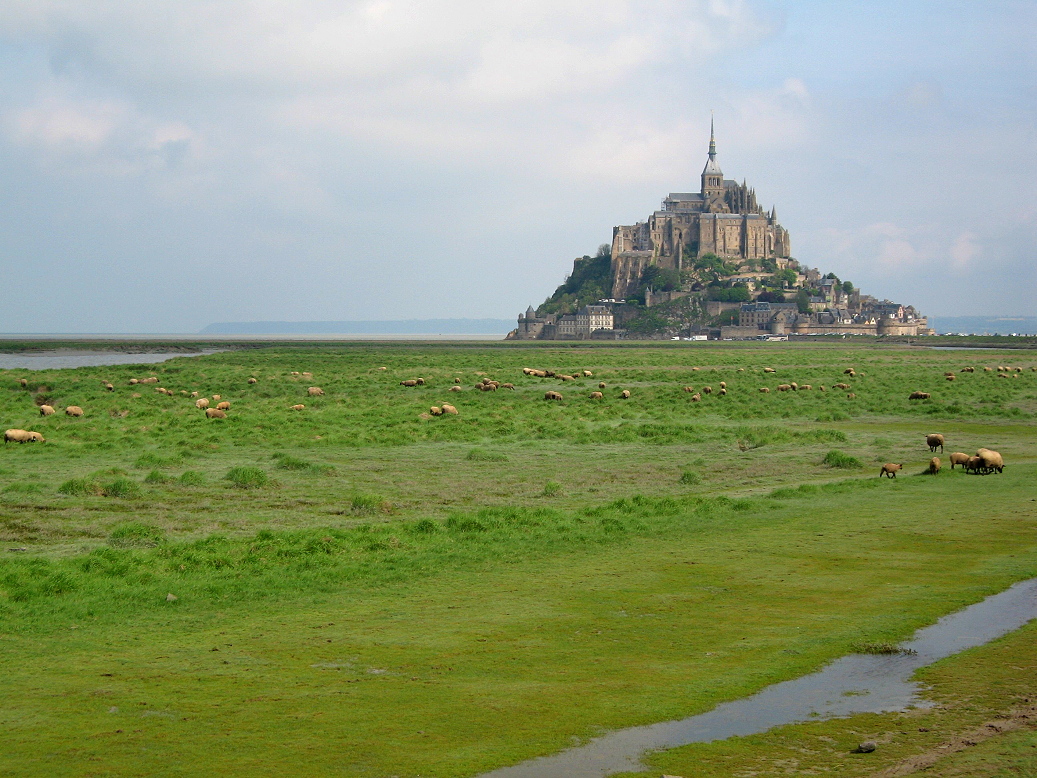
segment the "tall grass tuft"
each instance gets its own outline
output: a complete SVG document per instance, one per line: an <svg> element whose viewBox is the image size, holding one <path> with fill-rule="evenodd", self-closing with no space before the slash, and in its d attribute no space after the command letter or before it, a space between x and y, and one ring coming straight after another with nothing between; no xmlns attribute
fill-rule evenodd
<svg viewBox="0 0 1037 778"><path fill-rule="evenodd" d="M501 452L490 451L480 448L473 448L467 454L465 459L469 461L508 462L508 456Z"/></svg>
<svg viewBox="0 0 1037 778"><path fill-rule="evenodd" d="M119 477L107 483L102 486L102 494L107 497L130 498L139 496L141 492L140 486L137 482L125 477Z"/></svg>
<svg viewBox="0 0 1037 778"><path fill-rule="evenodd" d="M821 462L830 467L848 469L855 469L863 467L863 463L855 457L843 453L837 450L829 450Z"/></svg>
<svg viewBox="0 0 1037 778"><path fill-rule="evenodd" d="M108 545L118 548L150 548L165 542L165 535L161 529L142 522L134 521L117 525L108 535Z"/></svg>
<svg viewBox="0 0 1037 778"><path fill-rule="evenodd" d="M237 487L247 489L265 487L269 482L269 478L265 471L256 467L249 467L242 466L233 468L226 474L225 479L229 481Z"/></svg>

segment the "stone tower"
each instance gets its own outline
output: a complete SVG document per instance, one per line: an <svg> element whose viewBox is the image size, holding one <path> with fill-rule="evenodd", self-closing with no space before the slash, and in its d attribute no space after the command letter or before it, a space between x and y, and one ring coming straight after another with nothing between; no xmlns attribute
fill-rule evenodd
<svg viewBox="0 0 1037 778"><path fill-rule="evenodd" d="M705 203L723 203L725 191L723 174L719 165L716 160L716 148L713 121L711 117L711 131L707 161L701 175L701 194Z"/></svg>

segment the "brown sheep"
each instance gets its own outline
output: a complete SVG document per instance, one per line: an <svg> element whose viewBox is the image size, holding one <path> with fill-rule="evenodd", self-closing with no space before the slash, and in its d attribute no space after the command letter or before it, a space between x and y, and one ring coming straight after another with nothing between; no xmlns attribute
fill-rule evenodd
<svg viewBox="0 0 1037 778"><path fill-rule="evenodd" d="M216 409L225 411L230 409L231 405L229 401L222 401L217 404Z"/></svg>
<svg viewBox="0 0 1037 778"><path fill-rule="evenodd" d="M601 383L600 381L598 386L600 390L606 388L606 383L602 381Z"/></svg>
<svg viewBox="0 0 1037 778"><path fill-rule="evenodd" d="M727 389L725 388L721 388L718 393L721 396L726 396L727 394Z"/></svg>
<svg viewBox="0 0 1037 778"><path fill-rule="evenodd" d="M304 371L301 373L301 377L308 378L312 378L313 375L312 372Z"/></svg>
<svg viewBox="0 0 1037 778"><path fill-rule="evenodd" d="M728 387L727 386L726 382L722 381L721 381L719 385L719 386L721 389L725 389Z"/></svg>
<svg viewBox="0 0 1037 778"><path fill-rule="evenodd" d="M455 377L454 379L454 383L456 384L460 384L461 383L461 379L459 377Z"/></svg>
<svg viewBox="0 0 1037 778"><path fill-rule="evenodd" d="M217 394L213 394L215 395L212 395L212 400L218 403L221 399L221 395Z"/></svg>
<svg viewBox="0 0 1037 778"><path fill-rule="evenodd" d="M1000 474L1003 470L1004 464L1003 459L1000 453L986 448L981 448L977 450L976 455L982 460L984 469L988 472L996 470Z"/></svg>
<svg viewBox="0 0 1037 778"><path fill-rule="evenodd" d="M590 394L590 399L603 399L604 397L603 393L599 391L595 391Z"/></svg>
<svg viewBox="0 0 1037 778"><path fill-rule="evenodd" d="M218 418L222 419L227 418L226 412L222 410L214 408L205 408L205 414L206 418Z"/></svg>
<svg viewBox="0 0 1037 778"><path fill-rule="evenodd" d="M818 390L822 392L826 391L826 389L824 385L819 385Z"/></svg>
<svg viewBox="0 0 1037 778"><path fill-rule="evenodd" d="M31 442L45 442L45 438L40 433L33 431L28 431L20 429L7 429L4 434L5 445L9 442L16 442L20 443Z"/></svg>
<svg viewBox="0 0 1037 778"><path fill-rule="evenodd" d="M195 405L197 409L204 409L209 407L210 401L208 398L200 398L195 401Z"/></svg>
<svg viewBox="0 0 1037 778"><path fill-rule="evenodd" d="M955 375L951 374L946 376L945 377L947 381L952 381L956 380L956 379Z"/></svg>
<svg viewBox="0 0 1037 778"><path fill-rule="evenodd" d="M788 384L780 384L775 388L779 391L782 392L786 392L790 390L791 386Z"/></svg>
<svg viewBox="0 0 1037 778"><path fill-rule="evenodd" d="M939 447L942 454L945 441L943 434L928 434L926 437L926 442L929 447L931 452L935 452L937 447Z"/></svg>
<svg viewBox="0 0 1037 778"><path fill-rule="evenodd" d="M404 380L400 382L400 386L411 387L417 386L417 381L413 379L407 379L409 380Z"/></svg>
<svg viewBox="0 0 1037 778"><path fill-rule="evenodd" d="M993 372L992 368L988 367L984 367L984 372Z"/></svg>
<svg viewBox="0 0 1037 778"><path fill-rule="evenodd" d="M701 400L701 394L697 393L696 393L694 394L693 394L691 398L690 398L692 402L700 402Z"/></svg>
<svg viewBox="0 0 1037 778"><path fill-rule="evenodd" d="M770 391L770 389L766 387L762 387L758 390L762 393L769 393Z"/></svg>
<svg viewBox="0 0 1037 778"><path fill-rule="evenodd" d="M454 415L458 415L458 412L455 406L448 404L444 404L441 406L444 414Z"/></svg>
<svg viewBox="0 0 1037 778"><path fill-rule="evenodd" d="M113 384L106 382L105 384L104 382L104 387L107 391L111 392L115 392L115 388Z"/></svg>
<svg viewBox="0 0 1037 778"><path fill-rule="evenodd" d="M937 457L933 457L930 461L928 469L928 474L935 475L939 473L941 468L941 460Z"/></svg>
<svg viewBox="0 0 1037 778"><path fill-rule="evenodd" d="M54 414L55 410L52 406L44 404L45 405L41 405L39 410L41 416L48 416Z"/></svg>
<svg viewBox="0 0 1037 778"><path fill-rule="evenodd" d="M880 478L884 475L890 478L896 478L896 472L902 469L902 464L896 463L885 463L880 470Z"/></svg>
<svg viewBox="0 0 1037 778"><path fill-rule="evenodd" d="M704 394L711 394L713 390L711 386L704 386L702 390L703 395Z"/></svg>
<svg viewBox="0 0 1037 778"><path fill-rule="evenodd" d="M981 474L983 470L983 460L978 456L973 456L968 458L964 466L966 473L970 473Z"/></svg>
<svg viewBox="0 0 1037 778"><path fill-rule="evenodd" d="M65 412L67 416L74 417L81 417L85 414L81 407L75 405L66 407Z"/></svg>
<svg viewBox="0 0 1037 778"><path fill-rule="evenodd" d="M296 411L300 411L304 410L306 406L303 404L297 404L290 406L290 410Z"/></svg>
<svg viewBox="0 0 1037 778"><path fill-rule="evenodd" d="M138 380L140 384L156 384L159 380L157 376L152 376L147 378Z"/></svg>
<svg viewBox="0 0 1037 778"><path fill-rule="evenodd" d="M248 384L251 385L257 384L258 380L254 377L250 377L247 381Z"/></svg>
<svg viewBox="0 0 1037 778"><path fill-rule="evenodd" d="M199 397L199 392L197 391L192 391L189 396L190 398L195 399Z"/></svg>
<svg viewBox="0 0 1037 778"><path fill-rule="evenodd" d="M497 385L493 383L479 383L481 384L476 384L476 388L484 392L489 391L497 391Z"/></svg>
<svg viewBox="0 0 1037 778"><path fill-rule="evenodd" d="M291 371L291 375L294 376L298 376L301 374L297 371Z"/></svg>
<svg viewBox="0 0 1037 778"><path fill-rule="evenodd" d="M27 388L28 384L28 383L27 379L23 378L18 379L18 381L19 385L23 388Z"/></svg>
<svg viewBox="0 0 1037 778"><path fill-rule="evenodd" d="M319 387L314 387L307 388L307 394L312 397L323 396L325 394L323 389Z"/></svg>
<svg viewBox="0 0 1037 778"><path fill-rule="evenodd" d="M764 374L765 373L776 373L776 369L767 367L763 369Z"/></svg>
<svg viewBox="0 0 1037 778"><path fill-rule="evenodd" d="M139 384L138 379L134 378L130 378L132 379L129 379L129 383L131 386Z"/></svg>
<svg viewBox="0 0 1037 778"><path fill-rule="evenodd" d="M846 397L849 401L850 400L856 399L856 394L854 393L848 393Z"/></svg>
<svg viewBox="0 0 1037 778"><path fill-rule="evenodd" d="M812 385L808 384L803 384L798 387L799 391L807 391L812 390Z"/></svg>
<svg viewBox="0 0 1037 778"><path fill-rule="evenodd" d="M620 394L620 398L623 399L629 399L631 395L631 394L630 390L629 390L624 389Z"/></svg>
<svg viewBox="0 0 1037 778"><path fill-rule="evenodd" d="M431 406L429 411L432 416L439 416L443 415L443 411L441 407L437 406Z"/></svg>
<svg viewBox="0 0 1037 778"><path fill-rule="evenodd" d="M561 401L563 398L562 394L554 390L550 390L545 392L544 399L549 400Z"/></svg>
<svg viewBox="0 0 1037 778"><path fill-rule="evenodd" d="M683 391L687 393L692 393L694 392L694 388L690 386L683 386Z"/></svg>
<svg viewBox="0 0 1037 778"><path fill-rule="evenodd" d="M969 455L962 452L953 452L949 456L952 471L956 465L960 465L964 466L969 460Z"/></svg>
<svg viewBox="0 0 1037 778"><path fill-rule="evenodd" d="M387 367L386 366L382 366L377 369L380 371L387 371Z"/></svg>
<svg viewBox="0 0 1037 778"><path fill-rule="evenodd" d="M852 367L844 370L844 374L852 376L855 375L855 371Z"/></svg>
<svg viewBox="0 0 1037 778"><path fill-rule="evenodd" d="M460 392L462 391L462 387L455 385L450 387L448 390L450 392Z"/></svg>
<svg viewBox="0 0 1037 778"><path fill-rule="evenodd" d="M975 373L975 368L970 366L968 367L963 368L961 372L971 373Z"/></svg>
<svg viewBox="0 0 1037 778"><path fill-rule="evenodd" d="M789 384L789 385L793 392L794 391L798 391L799 387L799 385L795 382L793 382Z"/></svg>
<svg viewBox="0 0 1037 778"><path fill-rule="evenodd" d="M584 370L583 373L584 377L593 377L593 375L592 371L588 370Z"/></svg>
<svg viewBox="0 0 1037 778"><path fill-rule="evenodd" d="M918 391L913 391L909 396L909 400L930 399L931 395L930 393Z"/></svg>

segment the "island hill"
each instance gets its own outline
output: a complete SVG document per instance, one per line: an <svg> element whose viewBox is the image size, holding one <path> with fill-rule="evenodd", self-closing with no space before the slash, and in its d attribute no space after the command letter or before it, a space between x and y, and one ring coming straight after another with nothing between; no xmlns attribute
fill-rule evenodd
<svg viewBox="0 0 1037 778"><path fill-rule="evenodd" d="M915 308L861 294L851 283L802 264L791 256L789 232L779 224L774 206L767 212L758 205L755 189L724 178L716 157L715 137L711 126L708 156L698 193L671 193L645 222L614 228L612 243L600 246L596 255L576 258L571 276L543 304L520 315L508 339L580 339L661 338L696 335L724 338L748 338L802 334L920 335L933 334Z"/></svg>

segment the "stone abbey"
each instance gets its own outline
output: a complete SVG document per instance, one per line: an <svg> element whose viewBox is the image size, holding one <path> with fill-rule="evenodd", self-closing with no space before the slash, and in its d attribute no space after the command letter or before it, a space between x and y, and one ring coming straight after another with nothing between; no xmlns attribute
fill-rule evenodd
<svg viewBox="0 0 1037 778"><path fill-rule="evenodd" d="M772 259L781 269L790 255L789 233L778 223L775 207L768 214L758 205L754 189L724 177L716 157L715 138L711 121L708 158L701 175L701 184L699 193L671 193L662 201L662 208L651 215L647 222L615 227L612 244L612 297L618 300L627 296L639 285L644 270L652 265L665 269L683 270L686 261L710 252L724 258L753 260Z"/></svg>

